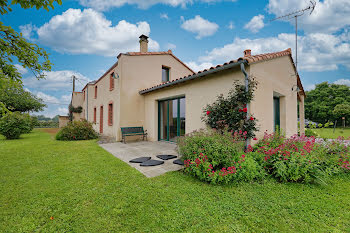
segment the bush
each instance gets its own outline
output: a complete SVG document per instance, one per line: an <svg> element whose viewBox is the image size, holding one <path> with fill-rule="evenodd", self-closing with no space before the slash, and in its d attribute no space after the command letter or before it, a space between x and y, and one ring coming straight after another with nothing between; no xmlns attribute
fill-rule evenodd
<svg viewBox="0 0 350 233"><path fill-rule="evenodd" d="M228 183L232 181L250 181L257 178L261 178L264 173L261 167L252 157L245 154L243 150L244 148L244 141L241 140L242 136L236 134L234 138L230 132L224 131L223 133L210 130L206 131L202 130L183 137L178 140L178 145L179 153L183 156L185 167L184 171L189 174L200 179L200 180L215 184L220 183Z"/></svg>
<svg viewBox="0 0 350 233"><path fill-rule="evenodd" d="M13 112L15 113L8 113L3 116L0 120L0 134L4 136L5 136L6 139L17 139L19 138L21 134L27 133L31 131L31 125L30 118L28 114L22 114L18 112Z"/></svg>
<svg viewBox="0 0 350 233"><path fill-rule="evenodd" d="M311 129L305 129L305 136L308 137L316 137L319 135Z"/></svg>
<svg viewBox="0 0 350 233"><path fill-rule="evenodd" d="M86 140L98 138L98 135L94 130L91 123L86 120L79 120L81 121L76 121L70 122L64 127L56 134L56 140L67 140L71 141L72 140Z"/></svg>
<svg viewBox="0 0 350 233"><path fill-rule="evenodd" d="M206 124L212 128L217 130L222 131L227 129L232 132L245 132L244 137L247 139L254 138L255 134L257 130L257 120L250 114L248 114L248 110L247 105L252 101L254 96L253 94L257 84L253 79L250 79L247 93L245 85L240 85L239 82L236 82L233 89L230 90L227 97L220 95L214 103L210 104L205 107L203 112L202 119Z"/></svg>
<svg viewBox="0 0 350 233"><path fill-rule="evenodd" d="M255 146L256 160L265 168L267 172L281 181L287 181L311 183L323 183L331 175L344 171L350 170L349 159L349 154L350 150L347 145L344 144L344 140L328 142L318 138L316 141L315 137L295 136L283 141L284 142L271 140L271 138L274 138L273 134L265 134L265 137Z"/></svg>

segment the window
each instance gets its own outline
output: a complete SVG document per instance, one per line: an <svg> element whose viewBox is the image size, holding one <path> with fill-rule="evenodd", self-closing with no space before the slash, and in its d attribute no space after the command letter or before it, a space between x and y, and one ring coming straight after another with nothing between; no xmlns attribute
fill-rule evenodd
<svg viewBox="0 0 350 233"><path fill-rule="evenodd" d="M94 112L93 119L94 123L96 123L96 119L97 111L96 107L94 107Z"/></svg>
<svg viewBox="0 0 350 233"><path fill-rule="evenodd" d="M115 72L111 73L110 78L110 90L113 90L114 88L114 73Z"/></svg>
<svg viewBox="0 0 350 233"><path fill-rule="evenodd" d="M108 125L111 125L109 126L113 125L113 105L111 102L108 106Z"/></svg>
<svg viewBox="0 0 350 233"><path fill-rule="evenodd" d="M95 86L95 93L94 98L97 98L97 86Z"/></svg>
<svg viewBox="0 0 350 233"><path fill-rule="evenodd" d="M169 73L170 69L168 67L164 67L163 65L162 70L162 82L166 82L169 81Z"/></svg>

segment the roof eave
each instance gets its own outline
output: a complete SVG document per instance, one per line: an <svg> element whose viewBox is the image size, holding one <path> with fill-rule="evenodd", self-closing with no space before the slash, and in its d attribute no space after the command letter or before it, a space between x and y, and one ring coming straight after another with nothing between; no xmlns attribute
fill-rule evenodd
<svg viewBox="0 0 350 233"><path fill-rule="evenodd" d="M248 62L244 59L240 59L236 62L230 63L226 65L224 65L214 69L210 69L203 72L197 73L193 75L188 76L184 78L175 80L171 82L170 82L157 86L147 89L139 91L140 96L141 95L161 89L171 86L189 81L195 79L208 75L219 72L225 70L233 68L240 65L241 63L248 64Z"/></svg>

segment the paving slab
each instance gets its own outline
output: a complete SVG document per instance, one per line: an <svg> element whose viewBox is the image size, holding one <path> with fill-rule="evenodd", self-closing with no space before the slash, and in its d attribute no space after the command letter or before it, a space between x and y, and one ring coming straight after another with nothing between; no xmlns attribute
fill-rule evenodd
<svg viewBox="0 0 350 233"><path fill-rule="evenodd" d="M102 144L98 144L107 151L116 157L125 162L130 166L135 168L147 177L151 178L152 177L158 176L170 171L174 171L179 170L184 167L180 165L174 164L172 162L180 157L164 161L164 164L152 167L143 167L138 163L130 163L129 161L136 158L141 157L150 157L155 160L161 160L155 156L162 154L174 155L178 156L175 143L165 142L154 142L142 141L140 142L130 142L126 144L119 142Z"/></svg>

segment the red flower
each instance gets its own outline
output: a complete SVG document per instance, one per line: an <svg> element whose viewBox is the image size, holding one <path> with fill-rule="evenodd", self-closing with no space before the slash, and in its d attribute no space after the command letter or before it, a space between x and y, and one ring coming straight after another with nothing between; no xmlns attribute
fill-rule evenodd
<svg viewBox="0 0 350 233"><path fill-rule="evenodd" d="M241 157L244 158L245 158L245 157L244 153Z"/></svg>
<svg viewBox="0 0 350 233"><path fill-rule="evenodd" d="M51 215L50 220L53 220L55 218L52 216Z"/></svg>
<svg viewBox="0 0 350 233"><path fill-rule="evenodd" d="M250 120L253 121L255 119L252 117L250 117Z"/></svg>
<svg viewBox="0 0 350 233"><path fill-rule="evenodd" d="M247 112L247 108L243 108L243 112L247 113L245 112Z"/></svg>
<svg viewBox="0 0 350 233"><path fill-rule="evenodd" d="M239 112L242 112L244 110L240 109L239 108Z"/></svg>
<svg viewBox="0 0 350 233"><path fill-rule="evenodd" d="M258 140L255 136L253 139L254 140Z"/></svg>
<svg viewBox="0 0 350 233"><path fill-rule="evenodd" d="M212 111L207 111L206 113L208 116L211 112Z"/></svg>

